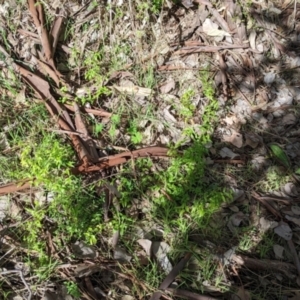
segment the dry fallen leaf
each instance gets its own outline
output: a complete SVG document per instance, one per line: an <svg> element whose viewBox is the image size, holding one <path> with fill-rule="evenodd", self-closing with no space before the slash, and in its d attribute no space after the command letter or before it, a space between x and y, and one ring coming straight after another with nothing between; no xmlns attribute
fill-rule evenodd
<svg viewBox="0 0 300 300"><path fill-rule="evenodd" d="M286 114L283 118L281 122L282 125L292 125L296 123L297 121L297 119L294 113L290 113Z"/></svg>
<svg viewBox="0 0 300 300"><path fill-rule="evenodd" d="M147 239L138 239L137 241L141 247L145 250L146 254L150 257L151 255L151 251L152 241L151 241Z"/></svg>
<svg viewBox="0 0 300 300"><path fill-rule="evenodd" d="M300 226L300 219L296 217L292 217L288 215L285 215L285 218L290 221L299 226Z"/></svg>
<svg viewBox="0 0 300 300"><path fill-rule="evenodd" d="M165 120L169 123L177 123L177 121L174 116L170 113L169 108L170 110L170 106L166 107L164 110L163 108L162 114Z"/></svg>
<svg viewBox="0 0 300 300"><path fill-rule="evenodd" d="M122 297L121 300L135 300L135 298L129 295L126 295Z"/></svg>
<svg viewBox="0 0 300 300"><path fill-rule="evenodd" d="M114 259L120 262L130 262L132 258L133 257L129 255L126 250L118 246L117 246L114 251Z"/></svg>
<svg viewBox="0 0 300 300"><path fill-rule="evenodd" d="M234 227L239 227L241 223L245 218L245 216L243 212L239 211L240 212L235 213L232 215L227 223L227 226L229 229L233 234L236 233L236 228Z"/></svg>
<svg viewBox="0 0 300 300"><path fill-rule="evenodd" d="M170 251L170 247L167 243L163 242L153 242L152 245L152 252L153 254L156 258L158 262L161 267L166 273L170 273L172 270L172 265L167 256L167 253Z"/></svg>
<svg viewBox="0 0 300 300"><path fill-rule="evenodd" d="M283 247L277 244L273 245L273 250L275 254L276 259L283 259L283 255L284 249Z"/></svg>
<svg viewBox="0 0 300 300"><path fill-rule="evenodd" d="M223 147L220 151L219 153L222 158L228 157L232 159L237 157L240 155L238 154L237 154L232 151L228 148L227 147Z"/></svg>
<svg viewBox="0 0 300 300"><path fill-rule="evenodd" d="M173 78L170 79L162 84L159 89L162 94L166 94L173 90L175 87L175 82Z"/></svg>
<svg viewBox="0 0 300 300"><path fill-rule="evenodd" d="M256 50L256 31L252 30L250 33L249 38L250 45L253 50Z"/></svg>
<svg viewBox="0 0 300 300"><path fill-rule="evenodd" d="M282 189L283 192L289 196L296 197L294 196L298 196L298 191L297 187L294 183L290 182L289 182L287 183L286 183L284 187Z"/></svg>
<svg viewBox="0 0 300 300"><path fill-rule="evenodd" d="M93 259L97 257L97 252L96 252L94 247L87 244L81 241L77 241L73 244L72 245L72 249L75 256L79 258L86 259Z"/></svg>
<svg viewBox="0 0 300 300"><path fill-rule="evenodd" d="M253 133L245 133L245 137L246 141L245 142L245 146L247 145L254 149L257 147L261 140L261 139L257 134Z"/></svg>
<svg viewBox="0 0 300 300"><path fill-rule="evenodd" d="M272 221L268 220L263 217L261 217L260 220L260 232L265 233L267 230L272 229L278 226L278 222L274 221Z"/></svg>
<svg viewBox="0 0 300 300"><path fill-rule="evenodd" d="M240 211L232 215L230 219L232 224L236 227L239 227L241 223L245 218L245 216L243 212Z"/></svg>
<svg viewBox="0 0 300 300"><path fill-rule="evenodd" d="M236 127L239 125L239 119L234 115L229 117L227 115L224 119L224 121L229 125L234 125L235 123Z"/></svg>
<svg viewBox="0 0 300 300"><path fill-rule="evenodd" d="M228 37L232 36L227 32L223 30L218 29L219 25L211 21L212 20L208 18L204 21L203 26L203 32L210 36L223 38L225 36L230 36Z"/></svg>
<svg viewBox="0 0 300 300"><path fill-rule="evenodd" d="M278 224L280 225L275 228L274 227L274 232L278 235L284 239L288 241L291 240L292 236L292 231L290 227L287 223L283 222L281 222Z"/></svg>
<svg viewBox="0 0 300 300"><path fill-rule="evenodd" d="M241 148L243 145L243 135L237 132L236 130L232 129L231 130L231 134L230 136L226 135L223 136L223 140L232 144L238 148Z"/></svg>
<svg viewBox="0 0 300 300"><path fill-rule="evenodd" d="M182 0L181 2L183 6L187 9L189 9L189 8L193 7L193 1L191 0Z"/></svg>
<svg viewBox="0 0 300 300"><path fill-rule="evenodd" d="M291 210L295 215L300 215L300 207L298 206L293 206L292 205Z"/></svg>
<svg viewBox="0 0 300 300"><path fill-rule="evenodd" d="M266 73L264 77L264 82L268 85L270 85L274 82L276 75L274 72L268 72L270 73Z"/></svg>

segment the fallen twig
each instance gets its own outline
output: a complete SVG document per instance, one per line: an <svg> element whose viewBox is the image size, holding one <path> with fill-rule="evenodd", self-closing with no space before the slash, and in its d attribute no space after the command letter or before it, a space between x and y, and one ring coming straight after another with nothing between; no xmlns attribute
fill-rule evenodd
<svg viewBox="0 0 300 300"><path fill-rule="evenodd" d="M251 194L252 196L252 197L262 203L276 218L281 219L282 219L282 218L279 212L274 209L266 200L254 191L253 190Z"/></svg>
<svg viewBox="0 0 300 300"><path fill-rule="evenodd" d="M222 50L231 49L244 49L248 48L248 46L242 45L224 45L220 46L197 46L187 47L181 48L181 49L174 52L175 55L181 55L203 52L217 52Z"/></svg>
<svg viewBox="0 0 300 300"><path fill-rule="evenodd" d="M221 53L219 53L219 62L221 74L223 88L223 92L226 102L228 99L228 88L226 70L227 70L227 66Z"/></svg>
<svg viewBox="0 0 300 300"><path fill-rule="evenodd" d="M243 164L247 163L243 160L239 160L227 159L216 159L218 160L213 160L214 163L221 163L236 164Z"/></svg>

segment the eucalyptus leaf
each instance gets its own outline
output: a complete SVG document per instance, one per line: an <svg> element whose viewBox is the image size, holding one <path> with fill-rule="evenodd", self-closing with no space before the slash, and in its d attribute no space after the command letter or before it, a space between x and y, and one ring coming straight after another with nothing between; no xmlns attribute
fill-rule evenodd
<svg viewBox="0 0 300 300"><path fill-rule="evenodd" d="M276 144L270 144L269 147L272 154L274 158L280 162L283 166L289 169L290 169L290 162L288 158L288 157L285 152L281 147Z"/></svg>

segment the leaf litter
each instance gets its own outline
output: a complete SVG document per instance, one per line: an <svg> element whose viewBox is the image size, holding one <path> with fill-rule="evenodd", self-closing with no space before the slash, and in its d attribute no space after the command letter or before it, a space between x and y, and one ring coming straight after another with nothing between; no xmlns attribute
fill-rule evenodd
<svg viewBox="0 0 300 300"><path fill-rule="evenodd" d="M113 288L121 281L118 292L129 293L133 284L140 287L135 295L122 295L120 299L144 299L141 290L151 291L138 277L116 265L121 260L123 265L132 264L139 244L144 250L148 260L144 260L146 268L153 262L169 275L154 287L160 290L153 293L151 299L172 299L169 297L185 297L189 299L204 299L211 296L209 288L217 290L216 297L223 297L225 291L216 286L219 281L234 295L247 299L258 285L266 292L269 299L281 299L280 290L287 288L287 297L295 299L296 275L300 268L297 254L299 225L298 200L299 180L296 172L300 169L298 145L299 127L299 57L299 4L259 1L246 6L236 1L183 1L177 5L166 1L155 14L155 6L143 10L137 2L111 1L109 6L77 3L38 3L32 0L22 7L16 1L10 6L2 4L0 10L4 38L0 45L2 95L15 95L15 104L24 109L32 104L30 97L43 101L54 120L56 128L69 137L77 156L72 173L89 177L101 172L99 179L121 170L124 163L132 163L134 171L136 159L144 157L151 159L170 157L168 145L182 141L184 147L191 146L191 139L183 139L183 131L200 123L207 101L199 91L203 90L198 73L209 66L211 80L215 81L215 93L220 106L217 123L212 140L208 145L207 161L211 161L207 177L207 184L220 182L232 189L243 191L246 197L238 198L228 207L222 207L217 216L218 229L225 238L213 252L226 253L233 247L237 247L224 265L220 264L213 272L217 279L205 275L205 265L201 265L201 271L190 286L175 288L171 284L183 282L178 273L191 271L183 267L193 254L182 251L173 262L172 251L179 249L168 243L168 233L162 230L163 236L139 239L133 242L135 250L129 251L128 241L117 241L110 250L108 241L102 244L106 251L97 250L77 240L77 248L89 252L87 259L104 264L99 270L109 272L109 279L104 288L98 279L100 293L88 273L81 292L84 298L113 294L112 299L119 299ZM87 121L87 113L91 113L100 128L112 122L118 108L129 106L140 109L149 104L153 106L150 118L139 121L145 131L144 138L133 147L126 142L126 121L122 115L114 143L104 136L102 142L108 146L130 148L130 151L118 153L97 148L97 144ZM92 87L84 75L86 52L91 53L102 43L106 44L100 59L108 78L101 78ZM14 195L14 201L20 202L21 194L38 194L31 178L25 178L20 182L10 182L3 178L0 193L5 201L8 193ZM97 91L100 81L111 96L99 96L96 101L89 100L89 107L73 101L77 92L83 98ZM107 187L106 220L110 220L112 212L119 213L120 200ZM191 99L192 117L183 117L183 94L192 87L197 93ZM31 296L31 288L34 284L26 273L20 279L18 288L28 300ZM4 86L6 81L13 87L12 73L22 78L23 88L14 94ZM77 258L66 261L72 266L58 272L60 278L74 280L72 268L79 263ZM11 247L1 254L1 278L9 269ZM285 284L269 270L282 274L291 280L291 284ZM8 215L6 205L0 212L10 223L7 228L16 224ZM5 130L3 134L4 151L10 151L8 134ZM260 229L251 227L251 219L258 214ZM66 103L58 101L63 85L66 91ZM77 254L71 245L64 245L66 254ZM261 276L272 277L267 291ZM4 236L9 246L15 238L8 233ZM15 20L8 19L10 10L18 13ZM156 248L156 260L151 256L153 244ZM51 230L47 228L49 248L51 243ZM66 37L68 28L73 32L70 38ZM45 282L45 289L51 291L51 285ZM105 69L108 62L113 62L111 69ZM273 229L278 237L269 238ZM198 240L193 247L203 247ZM5 280L18 280L14 275ZM257 270L257 276L247 269ZM200 295L204 289L209 296ZM150 107L143 114L148 117ZM1 113L5 112L5 106L1 107ZM213 235L204 238L214 240ZM202 260L209 261L208 255ZM269 168L270 164L279 168ZM127 76L131 81L124 81Z"/></svg>

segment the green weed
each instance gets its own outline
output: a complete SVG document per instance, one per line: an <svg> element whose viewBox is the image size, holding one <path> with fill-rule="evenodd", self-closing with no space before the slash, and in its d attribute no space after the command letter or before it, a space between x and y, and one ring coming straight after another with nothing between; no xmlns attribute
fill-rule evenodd
<svg viewBox="0 0 300 300"><path fill-rule="evenodd" d="M70 169L74 166L75 154L68 142L53 133L44 130L52 125L47 117L44 107L39 105L34 105L29 109L23 112L17 118L18 125L7 133L9 145L16 150L8 156L0 156L1 161L6 162L1 170L1 176L6 179L14 180L31 179L33 185L43 188L45 194L51 194L53 199L47 203L40 203L36 200L31 207L26 207L26 212L30 216L22 225L23 235L28 248L39 253L39 267L44 267L48 265L46 251L45 237L43 233L45 224L50 221L53 233L54 242L59 244L62 237L66 242L75 238L84 240L91 244L96 244L98 235L102 230L102 201L104 197L95 196L93 186L83 188L81 179L72 175Z"/></svg>
<svg viewBox="0 0 300 300"><path fill-rule="evenodd" d="M155 76L154 70L153 66L149 66L144 70L138 70L139 85L151 89L155 87L157 80Z"/></svg>
<svg viewBox="0 0 300 300"><path fill-rule="evenodd" d="M115 139L118 126L119 126L121 119L120 115L116 114L114 114L113 116L112 114L110 121L111 121L109 131L108 131L111 138L113 140Z"/></svg>
<svg viewBox="0 0 300 300"><path fill-rule="evenodd" d="M277 166L270 166L266 171L265 175L264 173L264 178L259 181L258 187L262 190L266 192L269 192L279 190L285 184L290 181L290 176L286 174L286 171L281 168Z"/></svg>
<svg viewBox="0 0 300 300"><path fill-rule="evenodd" d="M128 133L130 134L132 143L134 144L138 144L142 142L143 137L142 133L139 132L138 129L136 120L132 120L134 121L131 121L128 129Z"/></svg>
<svg viewBox="0 0 300 300"><path fill-rule="evenodd" d="M76 283L72 281L66 281L68 282L64 282L65 287L66 285L67 291L68 294L76 299L80 299L81 295L80 291Z"/></svg>
<svg viewBox="0 0 300 300"><path fill-rule="evenodd" d="M218 101L215 96L215 91L214 84L210 78L210 75L208 71L201 71L200 74L200 78L202 85L202 91L205 97L209 100L206 106L202 115L201 134L201 139L204 144L205 144L211 141L211 135L213 131L215 122L217 121L217 113L219 108L219 104Z"/></svg>
<svg viewBox="0 0 300 300"><path fill-rule="evenodd" d="M256 250L257 250L261 259L266 259L270 257L270 255L273 251L273 247L275 243L274 237L274 233L272 232L267 232L263 237L261 241L258 245Z"/></svg>
<svg viewBox="0 0 300 300"><path fill-rule="evenodd" d="M185 121L187 121L192 118L192 117L194 114L196 108L192 101L193 96L194 98L195 92L193 89L189 88L183 93L180 99L181 107L178 109L179 111L180 116L184 117Z"/></svg>
<svg viewBox="0 0 300 300"><path fill-rule="evenodd" d="M155 14L158 14L161 10L163 6L164 0L153 0L151 1L139 1L138 5L137 6L137 10L138 14L137 15L138 19L141 19L147 17L145 16L149 16L149 12L151 12Z"/></svg>

